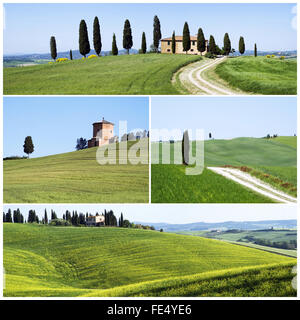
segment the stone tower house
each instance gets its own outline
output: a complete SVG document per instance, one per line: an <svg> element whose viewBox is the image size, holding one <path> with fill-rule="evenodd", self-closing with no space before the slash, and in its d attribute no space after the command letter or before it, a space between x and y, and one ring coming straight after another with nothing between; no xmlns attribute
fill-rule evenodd
<svg viewBox="0 0 300 320"><path fill-rule="evenodd" d="M114 138L114 124L108 121L104 120L104 118L103 117L102 121L93 123L93 137L89 140L88 141L88 148L93 147L105 145L109 144Z"/></svg>

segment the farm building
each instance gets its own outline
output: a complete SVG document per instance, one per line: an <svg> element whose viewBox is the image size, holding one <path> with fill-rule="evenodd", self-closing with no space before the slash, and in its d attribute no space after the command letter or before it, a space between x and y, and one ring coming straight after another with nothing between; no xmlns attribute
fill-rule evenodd
<svg viewBox="0 0 300 320"><path fill-rule="evenodd" d="M101 226L105 225L105 219L104 215L100 215L92 216L93 215L86 217L86 225L89 226Z"/></svg>
<svg viewBox="0 0 300 320"><path fill-rule="evenodd" d="M116 138L114 135L114 124L108 121L104 120L104 118L103 117L102 121L93 123L93 137L89 140L88 141L88 148L93 147L99 146L106 145L110 143L116 142Z"/></svg>
<svg viewBox="0 0 300 320"><path fill-rule="evenodd" d="M161 39L161 53L172 53L172 37L167 38ZM197 50L197 37L195 36L190 36L191 43L191 47L187 54L202 55L200 54L202 53ZM175 36L175 42L176 44L175 49L175 53L178 54L182 54L186 52L184 51L183 50L183 43L182 41L183 37L181 36ZM206 52L207 54L208 44L208 40L205 40L206 44L206 49L202 54L203 56Z"/></svg>

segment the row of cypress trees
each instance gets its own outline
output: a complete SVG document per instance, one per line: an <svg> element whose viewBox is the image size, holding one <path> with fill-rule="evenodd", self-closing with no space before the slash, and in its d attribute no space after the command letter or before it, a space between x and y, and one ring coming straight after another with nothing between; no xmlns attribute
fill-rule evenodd
<svg viewBox="0 0 300 320"><path fill-rule="evenodd" d="M183 51L188 52L191 48L191 43L189 27L186 21L183 28ZM197 50L202 53L206 50L206 46L204 34L202 28L199 28L197 35ZM230 52L234 52L231 46L231 42L228 33L225 33L223 41L223 54L228 56ZM217 54L221 53L220 48L216 45L214 37L210 35L208 48L208 52L212 54ZM240 54L244 54L245 50L245 45L244 38L241 36L239 40L239 50ZM172 52L175 53L175 32L173 32L172 39Z"/></svg>
<svg viewBox="0 0 300 320"><path fill-rule="evenodd" d="M79 27L79 53L85 57L91 51L88 35L87 26L85 20L81 20ZM100 27L99 20L97 16L95 16L93 24L93 43L95 52L99 57L101 52L102 47ZM126 19L124 24L123 33L123 48L127 50L127 54L128 54L133 45L132 32L130 23L128 19ZM159 43L161 37L160 22L157 16L155 15L153 25L153 46L156 53L158 51ZM51 36L50 41L50 46L51 56L54 61L57 57L57 53L56 40L54 36ZM116 36L113 32L112 48L111 55L118 55L118 49L116 41ZM140 52L145 54L147 49L145 32L143 32L142 35L141 49ZM73 58L72 50L70 50L70 60L74 59Z"/></svg>

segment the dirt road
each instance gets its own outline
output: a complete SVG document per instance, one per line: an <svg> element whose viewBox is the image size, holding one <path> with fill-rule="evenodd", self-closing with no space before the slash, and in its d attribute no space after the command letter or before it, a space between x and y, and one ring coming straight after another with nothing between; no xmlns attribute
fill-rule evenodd
<svg viewBox="0 0 300 320"><path fill-rule="evenodd" d="M279 191L271 186L254 177L249 174L233 168L213 167L207 167L214 172L234 181L246 187L267 197L279 202L291 204L295 204L297 201L297 199L281 191Z"/></svg>

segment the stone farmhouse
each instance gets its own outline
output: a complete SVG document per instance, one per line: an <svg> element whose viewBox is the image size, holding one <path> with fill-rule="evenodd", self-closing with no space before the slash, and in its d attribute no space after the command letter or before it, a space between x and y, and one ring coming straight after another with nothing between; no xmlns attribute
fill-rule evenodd
<svg viewBox="0 0 300 320"><path fill-rule="evenodd" d="M161 39L161 53L168 53L172 54L172 37L167 38ZM182 36L175 36L175 54L185 54L185 51L183 51L183 47ZM195 36L190 36L191 43L191 47L187 54L202 55L200 54L202 53L197 50L197 37ZM206 50L201 54L203 55L207 53L208 49L208 40L205 40L206 46Z"/></svg>
<svg viewBox="0 0 300 320"><path fill-rule="evenodd" d="M105 224L105 217L106 216L102 215L91 216L93 215L86 217L86 225L89 226L104 226Z"/></svg>
<svg viewBox="0 0 300 320"><path fill-rule="evenodd" d="M93 137L89 140L88 141L88 148L93 147L99 146L106 145L110 143L116 142L117 138L114 134L114 124L108 121L104 120L104 118L103 117L102 121L93 123Z"/></svg>

